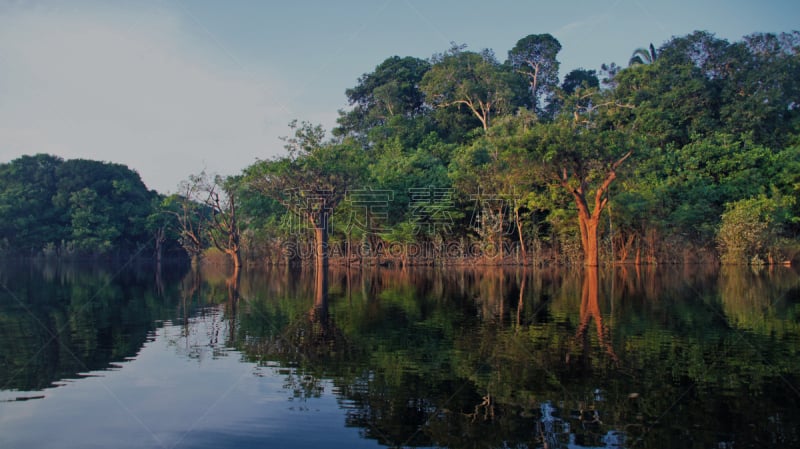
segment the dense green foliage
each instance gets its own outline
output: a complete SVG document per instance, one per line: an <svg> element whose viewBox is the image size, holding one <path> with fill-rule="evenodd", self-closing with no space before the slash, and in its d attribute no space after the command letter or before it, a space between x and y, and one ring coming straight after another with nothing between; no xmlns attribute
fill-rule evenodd
<svg viewBox="0 0 800 449"><path fill-rule="evenodd" d="M287 247L315 240L319 249L331 245L332 254L350 257L384 257L433 263L440 255L492 259L494 263L597 262L687 262L723 259L727 262L788 261L798 254L800 165L800 33L756 33L733 43L704 31L635 50L627 68L605 63L600 71L577 69L558 79L560 42L548 34L532 34L519 40L502 63L491 50L471 51L458 44L428 60L392 55L345 92L350 107L342 111L331 136L321 127L293 122L293 136L286 139L288 156L258 161L237 176L205 184L190 176L186 189L166 202L146 190L135 174L117 165L83 161L64 161L47 155L27 156L0 166L0 212L4 250L28 254L46 251L101 253L139 248L154 235L180 242L192 256L214 245L236 259L240 251L249 260L286 261ZM746 251L724 239L742 220L761 223L764 242L751 242ZM776 204L775 213L748 218L736 214L751 204ZM220 228L220 218L236 218Z"/></svg>
<svg viewBox="0 0 800 449"><path fill-rule="evenodd" d="M346 91L352 108L342 111L332 140L317 139L313 144L338 154L325 168L331 173L348 171L351 188L384 192L383 199L364 206L346 196L332 209L332 242L345 242L345 249L368 241L366 255L380 255L380 245L400 248L392 254L405 260L415 250L428 263L436 259L425 248L443 249L450 242L458 242L457 256L503 256L533 263L579 261L595 245L599 261L676 262L710 261L721 255L726 262L760 260L777 263L796 257L799 209L792 199L799 193L800 155L798 128L800 121L800 82L796 75L800 61L800 34L755 34L732 43L704 31L666 41L660 48L636 49L627 68L604 64L603 87L595 70L576 69L566 75L559 87L557 75L560 44L551 35L530 35L518 41L502 65L491 51L471 52L459 44L427 61L393 56L359 79L357 86ZM779 202L780 212L760 221L767 229L747 259L724 254L733 247L722 242L724 212L731 229L732 207L750 201ZM247 173L274 170L299 181L286 188L315 191L304 179L322 179L314 169L299 177L302 165L286 159L262 161L245 171L244 184L253 183L264 193L263 177L250 178ZM305 240L307 233L282 238ZM257 218L259 210L243 212Z"/></svg>
<svg viewBox="0 0 800 449"><path fill-rule="evenodd" d="M97 255L134 253L153 246L151 228L154 223L151 219L158 201L158 195L145 187L138 174L123 165L86 160L63 160L54 156L40 154L33 156L24 156L9 163L0 165L0 241L3 251L25 255L47 254L72 255Z"/></svg>

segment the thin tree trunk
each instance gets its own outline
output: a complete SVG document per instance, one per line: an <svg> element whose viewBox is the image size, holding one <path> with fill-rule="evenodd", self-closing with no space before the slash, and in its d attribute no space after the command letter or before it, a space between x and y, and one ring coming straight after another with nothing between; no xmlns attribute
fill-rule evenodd
<svg viewBox="0 0 800 449"><path fill-rule="evenodd" d="M634 233L630 233L622 242L622 236L620 236L620 245L618 250L618 254L617 263L625 263L627 260L631 249L636 239L636 235Z"/></svg>
<svg viewBox="0 0 800 449"><path fill-rule="evenodd" d="M155 239L155 249L156 263L159 268L161 267L163 256L163 249L164 243L166 239L166 233L165 226L161 226L156 232Z"/></svg>
<svg viewBox="0 0 800 449"><path fill-rule="evenodd" d="M520 285L520 291L518 299L517 318L517 328L520 329L521 327L521 320L524 303L524 294L526 285L527 275L527 268L523 269L522 277Z"/></svg>
<svg viewBox="0 0 800 449"><path fill-rule="evenodd" d="M234 269L238 272L241 267L242 264L241 257L240 253L238 249L229 249L224 251L229 255L234 266Z"/></svg>
<svg viewBox="0 0 800 449"><path fill-rule="evenodd" d="M527 251L522 230L522 224L519 213L519 208L515 208L515 221L516 221L519 238L520 248L522 255L523 265L527 265Z"/></svg>

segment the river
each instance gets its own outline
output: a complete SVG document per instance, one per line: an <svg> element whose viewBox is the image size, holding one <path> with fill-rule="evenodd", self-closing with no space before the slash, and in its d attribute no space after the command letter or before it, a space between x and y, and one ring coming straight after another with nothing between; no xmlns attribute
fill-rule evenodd
<svg viewBox="0 0 800 449"><path fill-rule="evenodd" d="M569 270L557 269L428 268L408 270L331 268L326 274L281 268L245 270L236 277L224 268L166 270L156 274L152 267L37 262L0 265L0 447L19 448L391 447L514 448L685 448L800 447L800 275L792 268L625 267Z"/></svg>

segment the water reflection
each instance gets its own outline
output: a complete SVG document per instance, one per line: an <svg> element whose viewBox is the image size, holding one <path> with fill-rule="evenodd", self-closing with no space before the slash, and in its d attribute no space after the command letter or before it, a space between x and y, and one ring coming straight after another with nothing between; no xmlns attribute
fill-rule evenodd
<svg viewBox="0 0 800 449"><path fill-rule="evenodd" d="M0 305L3 390L20 390L22 398L38 396L35 392L86 373L115 368L134 372L144 346L166 339L171 356L195 361L233 359L265 384L278 379L286 410L310 410L309 403L334 398L336 406L325 419L384 446L511 447L584 447L787 446L799 444L798 345L800 338L800 284L797 273L785 269L762 273L621 267L614 270L547 271L515 270L360 270L332 267L326 270L293 271L281 269L240 273L206 267L157 277L145 269L115 276L105 270L46 266L0 273L6 291ZM242 440L254 445L276 441L256 423L262 410L230 415L237 435L209 431L220 445ZM225 392L242 381L237 375L213 387ZM192 392L192 382L177 382L171 387ZM270 415L289 430L296 424Z"/></svg>
<svg viewBox="0 0 800 449"><path fill-rule="evenodd" d="M599 267L586 267L584 270L581 306L580 307L580 319L575 339L579 342L583 342L583 354L590 354L590 341L587 331L590 321L594 321L596 330L598 344L610 357L614 362L618 362L619 360L610 341L609 328L603 324L603 317L600 310L599 299ZM570 362L569 354L567 354L566 363Z"/></svg>
<svg viewBox="0 0 800 449"><path fill-rule="evenodd" d="M175 294L175 283L161 292L153 288L152 271L141 267L135 267L116 274L107 267L93 266L62 265L49 261L38 265L26 266L17 264L0 266L0 358L0 389L33 391L51 386L60 380L76 378L88 371L113 368L115 364L133 357L147 340L157 321L173 316L171 299Z"/></svg>

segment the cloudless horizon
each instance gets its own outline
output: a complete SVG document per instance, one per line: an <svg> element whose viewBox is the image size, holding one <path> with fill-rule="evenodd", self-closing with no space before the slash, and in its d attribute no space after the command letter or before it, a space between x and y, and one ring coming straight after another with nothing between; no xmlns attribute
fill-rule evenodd
<svg viewBox="0 0 800 449"><path fill-rule="evenodd" d="M289 134L288 123L295 119L321 124L327 129L334 127L339 109L347 108L345 90L387 58L395 55L425 58L449 48L451 42L466 44L471 51L490 47L501 61L518 40L530 34L550 33L562 43L560 76L576 68L599 69L600 64L614 62L624 67L635 49L653 43L657 48L672 37L704 29L732 42L754 32L788 32L800 27L800 3L789 1L604 1L525 2L427 1L422 0L261 2L170 1L104 2L97 0L19 0L0 4L0 162L7 162L25 154L50 153L67 159L82 158L124 163L138 172L149 188L165 193L174 192L180 181L201 170L226 175L235 174L256 160L284 154L280 137Z"/></svg>

